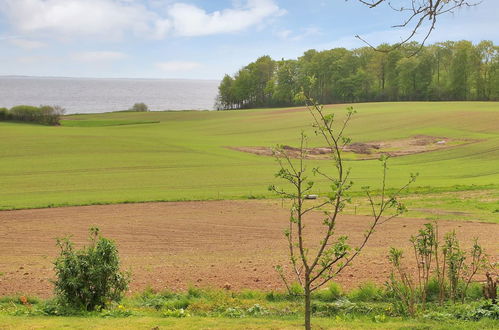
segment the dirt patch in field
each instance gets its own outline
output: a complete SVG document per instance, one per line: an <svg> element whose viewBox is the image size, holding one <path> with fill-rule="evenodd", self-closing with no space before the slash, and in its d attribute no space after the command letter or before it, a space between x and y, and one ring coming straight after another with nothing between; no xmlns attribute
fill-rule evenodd
<svg viewBox="0 0 499 330"><path fill-rule="evenodd" d="M358 142L347 145L343 148L343 152L350 152L359 155L356 159L363 160L379 158L380 155L385 154L394 157L414 154L449 148L455 146L477 142L476 140L458 139L454 139L443 137L437 137L422 135L418 135L404 139L385 141L361 143ZM306 159L327 159L331 158L331 148L327 147L317 147L313 148L306 148ZM258 147L227 147L230 149L265 156L274 156L274 149L270 147L256 146ZM292 146L284 145L282 150L291 158L299 158L300 154L300 149Z"/></svg>
<svg viewBox="0 0 499 330"><path fill-rule="evenodd" d="M282 289L282 285L272 266L278 264L287 264L287 247L283 234L289 214L279 201L211 201L207 202L188 202L154 203L77 207L0 212L0 295L27 293L44 297L51 295L53 287L49 280L53 278L52 262L58 253L54 238L71 234L79 246L85 243L89 226L98 226L104 235L114 239L118 244L124 267L134 272L130 291L135 292L149 286L159 289L181 290L191 285L203 287L220 287L229 282L234 289L250 288L267 290ZM390 268L386 258L389 246L405 247L410 262L409 238L428 220L414 219L395 219L382 225L372 238L363 254L337 278L346 289L368 280L381 283L388 279ZM499 224L468 222L439 221L441 234L455 228L464 248L470 248L473 237L480 237L488 254L497 261L499 252L496 239L499 235ZM337 226L337 233L350 235L352 243L360 242L369 223L368 218L361 216L343 216ZM319 239L322 214L312 214L307 230L314 241Z"/></svg>

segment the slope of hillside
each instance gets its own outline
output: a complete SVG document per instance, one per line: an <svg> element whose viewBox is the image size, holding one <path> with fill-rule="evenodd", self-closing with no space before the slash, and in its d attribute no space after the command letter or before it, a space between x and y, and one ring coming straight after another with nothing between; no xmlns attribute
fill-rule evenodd
<svg viewBox="0 0 499 330"><path fill-rule="evenodd" d="M61 127L50 127L11 123L0 123L0 209L24 208L71 205L170 200L231 199L272 196L267 191L268 184L276 182L274 176L276 165L272 158L233 150L226 147L273 146L277 144L296 145L301 129L309 133L311 146L321 147L320 141L313 136L310 113L304 108L210 112L163 112L133 113L129 112L68 116ZM458 184L461 190L481 186L496 193L499 183L499 102L405 103L370 103L353 105L358 112L348 128L348 133L355 142L390 141L421 135L474 142L460 145L452 145L438 150L392 158L390 162L389 185L394 186L403 183L412 171L421 173L415 186L428 187L441 191L453 191ZM349 161L357 191L364 184L375 186L380 169L378 160ZM335 105L330 107L341 118L346 105ZM328 160L312 160L313 164L325 168L329 164ZM326 188L319 184L316 192L321 193Z"/></svg>

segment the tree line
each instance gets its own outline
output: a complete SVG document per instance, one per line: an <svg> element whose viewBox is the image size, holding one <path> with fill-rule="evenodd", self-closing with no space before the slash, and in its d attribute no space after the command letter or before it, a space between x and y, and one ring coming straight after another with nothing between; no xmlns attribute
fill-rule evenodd
<svg viewBox="0 0 499 330"><path fill-rule="evenodd" d="M297 59L275 61L269 56L263 56L242 68L233 76L225 75L219 86L219 92L216 103L216 109L241 109L245 108L302 105L303 102L294 97L302 90L321 104L382 101L461 101L468 100L495 101L499 100L499 47L490 41L483 41L477 44L467 41L447 41L421 47L417 42L408 43L394 49L392 45L384 44L375 49L371 47L364 47L351 50L342 48L320 51L310 49Z"/></svg>
<svg viewBox="0 0 499 330"><path fill-rule="evenodd" d="M38 107L34 106L24 105L19 105L11 108L10 110L6 108L0 108L0 121L10 121L25 122L36 123L46 125L55 126L60 125L60 118L65 114L65 109L59 106L54 106L42 105Z"/></svg>

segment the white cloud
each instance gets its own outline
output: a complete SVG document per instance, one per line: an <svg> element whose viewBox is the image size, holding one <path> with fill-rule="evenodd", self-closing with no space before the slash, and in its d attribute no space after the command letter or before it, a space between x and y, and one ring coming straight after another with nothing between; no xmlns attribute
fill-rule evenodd
<svg viewBox="0 0 499 330"><path fill-rule="evenodd" d="M247 0L246 5L209 13L197 6L179 2L163 8L151 0L151 6L147 7L139 1L129 0L0 0L0 14L6 17L13 27L20 32L29 33L45 32L51 35L74 36L78 35L101 36L107 38L121 38L127 31L137 35L160 39L170 34L182 36L197 36L236 32L263 23L266 19L283 14L283 10L278 7L273 0Z"/></svg>
<svg viewBox="0 0 499 330"><path fill-rule="evenodd" d="M249 0L245 6L235 9L227 9L220 11L209 13L198 7L189 4L177 3L171 6L168 12L173 25L174 33L181 36L196 36L235 32L240 31L263 22L267 18L274 16L281 15L285 12L279 8L272 0Z"/></svg>
<svg viewBox="0 0 499 330"><path fill-rule="evenodd" d="M27 50L31 50L44 47L46 46L46 44L42 42L33 40L21 39L13 38L9 40L10 43L16 46Z"/></svg>
<svg viewBox="0 0 499 330"><path fill-rule="evenodd" d="M320 29L319 29L315 27L307 27L309 28L302 29L299 33L295 33L294 34L292 30L282 30L275 33L275 35L281 39L286 40L298 41L315 35L320 35L321 33Z"/></svg>
<svg viewBox="0 0 499 330"><path fill-rule="evenodd" d="M125 31L141 32L148 29L148 20L153 19L153 15L142 6L133 2L114 0L4 0L0 5L0 10L7 16L10 21L19 31L28 32L47 31L60 33L64 35L82 34L87 35L102 35L113 36L120 35Z"/></svg>
<svg viewBox="0 0 499 330"><path fill-rule="evenodd" d="M122 59L127 57L127 55L123 53L119 52L109 51L91 51L87 52L83 52L71 54L73 59L79 61L90 62L113 61Z"/></svg>
<svg viewBox="0 0 499 330"><path fill-rule="evenodd" d="M155 64L160 69L167 72L168 72L190 71L200 67L201 67L201 64L197 62L183 61L169 61L165 62L161 62Z"/></svg>

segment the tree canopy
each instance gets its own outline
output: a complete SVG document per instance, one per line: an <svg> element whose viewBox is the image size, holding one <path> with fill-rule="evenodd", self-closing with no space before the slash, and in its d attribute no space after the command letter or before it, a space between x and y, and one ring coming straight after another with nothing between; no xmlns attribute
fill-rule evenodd
<svg viewBox="0 0 499 330"><path fill-rule="evenodd" d="M309 95L322 104L379 101L404 101L499 100L499 48L490 41L483 41L477 44L467 41L448 41L422 47L416 42L407 43L395 48L387 43L377 48L392 50L388 52L380 52L370 47L366 47L350 50L342 48L320 51L310 49L297 59L275 61L268 56L263 56L245 66L232 76L226 75L220 84L217 105L217 109L234 109L262 107L302 105L302 101L295 99L295 95L303 89Z"/></svg>

